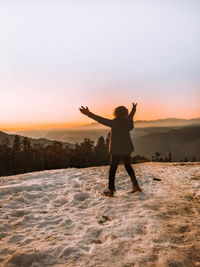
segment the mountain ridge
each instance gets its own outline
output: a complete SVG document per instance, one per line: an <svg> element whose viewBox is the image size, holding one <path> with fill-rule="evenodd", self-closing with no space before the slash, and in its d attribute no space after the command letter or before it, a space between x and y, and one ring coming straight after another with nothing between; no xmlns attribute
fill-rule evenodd
<svg viewBox="0 0 200 267"><path fill-rule="evenodd" d="M196 161L200 161L200 149L199 151L200 143L200 126L192 126L187 126L175 129L173 129L163 132L156 132L145 135L140 136L133 138L135 149L135 153L138 154L144 155L149 158L156 152L161 153L161 156L164 157L166 153L172 153L172 161L178 161L186 159L191 161L194 157Z"/></svg>
<svg viewBox="0 0 200 267"><path fill-rule="evenodd" d="M9 134L2 131L0 131L0 145L3 144L7 143L10 146L12 146L16 135L18 135L20 138L20 140L26 137L30 140L31 145L36 144L41 144L45 146L53 144L54 142L58 142L58 140L49 140L45 138L33 138L22 135L16 134ZM62 142L63 146L66 147L66 146L74 148L73 147L76 145L66 142Z"/></svg>

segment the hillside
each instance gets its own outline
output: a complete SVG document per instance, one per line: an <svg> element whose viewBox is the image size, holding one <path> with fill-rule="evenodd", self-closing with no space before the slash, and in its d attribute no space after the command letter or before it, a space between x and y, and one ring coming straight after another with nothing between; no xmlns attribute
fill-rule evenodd
<svg viewBox="0 0 200 267"><path fill-rule="evenodd" d="M9 145L12 146L15 138L15 135L13 134L8 134L4 132L0 131L0 144L3 144L8 142ZM36 144L40 144L44 146L50 145L54 143L55 139L53 140L49 140L45 138L31 138L29 137L31 145ZM68 146L70 147L74 147L74 144L73 144L66 142L62 142L64 147ZM20 137L20 139L22 139L26 136L19 135Z"/></svg>
<svg viewBox="0 0 200 267"><path fill-rule="evenodd" d="M141 154L146 156L150 158L156 152L160 152L164 157L166 152L172 152L172 161L178 161L186 159L191 160L195 157L196 161L200 161L200 126L189 126L171 130L164 132L157 132L142 136L137 137L133 139L134 144L135 148L135 154Z"/></svg>
<svg viewBox="0 0 200 267"><path fill-rule="evenodd" d="M126 267L130 266L141 267L168 267L183 266L194 267L200 265L199 218L200 206L198 202L200 198L200 163L181 163L147 163L134 165L138 180L143 190L143 193L130 194L131 184L123 166L119 166L116 179L116 197L109 198L102 195L102 191L107 183L108 167L96 167L81 169L64 169L38 172L6 177L0 177L0 192L1 196L0 203L0 263L1 267L49 266L62 267L66 266L75 267ZM157 177L160 181L153 180Z"/></svg>
<svg viewBox="0 0 200 267"><path fill-rule="evenodd" d="M200 125L200 118L188 119L170 118L165 118L167 119L149 120L151 121L140 120L136 121L135 124L136 127L181 127L195 125Z"/></svg>
<svg viewBox="0 0 200 267"><path fill-rule="evenodd" d="M99 136L104 136L104 138L106 138L111 128L107 127L101 127L103 128L96 129L96 128L76 130L70 129L72 130L60 130L50 131L44 136L48 139L51 140L53 139L61 141L67 141L71 143L82 142L85 137L95 141L95 142L98 140ZM143 128L134 128L134 130L130 133L133 135L138 137L139 136L147 135L152 133L159 132L165 132L175 128L176 127L145 127Z"/></svg>
<svg viewBox="0 0 200 267"><path fill-rule="evenodd" d="M85 137L95 141L96 142L100 136L104 136L106 138L107 135L110 129L107 127L108 128L98 129L90 129L72 130L74 129L68 130L53 130L48 132L45 136L46 138L51 140L54 139L61 141L66 141L66 140L71 143L75 143L77 142L79 143L83 141Z"/></svg>

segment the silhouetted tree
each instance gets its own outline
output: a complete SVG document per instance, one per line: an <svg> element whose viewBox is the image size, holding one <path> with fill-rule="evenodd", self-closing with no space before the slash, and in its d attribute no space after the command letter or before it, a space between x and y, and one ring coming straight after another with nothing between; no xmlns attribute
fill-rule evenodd
<svg viewBox="0 0 200 267"><path fill-rule="evenodd" d="M15 137L13 145L13 152L17 152L15 153L20 152L21 148L21 146L20 137L17 135L15 135Z"/></svg>
<svg viewBox="0 0 200 267"><path fill-rule="evenodd" d="M54 169L67 167L67 159L66 161L67 155L66 150L63 149L63 146L61 142L57 142L57 141L52 144L54 145L49 145L44 149L45 155L45 165L47 169Z"/></svg>
<svg viewBox="0 0 200 267"><path fill-rule="evenodd" d="M93 163L94 161L94 156L93 158L94 154L93 152L94 150L94 141L92 141L88 138L85 138L83 142L81 142L79 149L79 154L81 161L81 165L84 167L88 167L94 165Z"/></svg>
<svg viewBox="0 0 200 267"><path fill-rule="evenodd" d="M32 148L30 143L30 139L26 137L24 137L24 139L22 141L22 147L23 151L27 151L25 152L31 151Z"/></svg>
<svg viewBox="0 0 200 267"><path fill-rule="evenodd" d="M159 161L160 153L159 152L155 152L153 156L152 154L152 161L154 161L158 162Z"/></svg>
<svg viewBox="0 0 200 267"><path fill-rule="evenodd" d="M75 145L75 147L76 148L72 149L73 148L69 149L68 156L69 154L69 167L81 167L79 154L80 146L77 142Z"/></svg>
<svg viewBox="0 0 200 267"><path fill-rule="evenodd" d="M192 162L195 162L196 160L196 158L194 156L192 159Z"/></svg>
<svg viewBox="0 0 200 267"><path fill-rule="evenodd" d="M100 138L99 136L96 146L94 148L94 155L95 161L95 165L102 166L100 165L105 165L109 164L109 160L108 145L106 141L105 141L103 136L101 136Z"/></svg>
<svg viewBox="0 0 200 267"><path fill-rule="evenodd" d="M40 144L34 144L33 147L33 151L32 166L33 170L44 170L45 168L45 160L44 149L42 145Z"/></svg>
<svg viewBox="0 0 200 267"><path fill-rule="evenodd" d="M22 164L21 153L20 154L21 150L21 146L20 137L17 135L15 135L14 144L13 142L12 157L12 161L14 173L19 173L23 172Z"/></svg>
<svg viewBox="0 0 200 267"><path fill-rule="evenodd" d="M30 139L26 137L24 137L24 139L22 141L22 148L21 157L23 161L23 172L27 172L33 170L33 166L32 162L33 158L33 151L30 143Z"/></svg>
<svg viewBox="0 0 200 267"><path fill-rule="evenodd" d="M12 169L10 168L12 168L11 155L11 148L9 148L7 144L2 144L4 145L0 145L0 176L8 175L12 173Z"/></svg>

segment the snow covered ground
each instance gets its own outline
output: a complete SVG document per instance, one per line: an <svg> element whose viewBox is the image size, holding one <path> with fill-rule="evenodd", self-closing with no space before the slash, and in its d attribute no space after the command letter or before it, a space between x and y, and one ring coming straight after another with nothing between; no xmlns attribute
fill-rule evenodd
<svg viewBox="0 0 200 267"><path fill-rule="evenodd" d="M131 182L123 166L119 166L116 179L116 198L105 197L102 193L106 186L109 167L95 167L83 169L64 169L38 172L6 177L0 177L0 266L7 266L34 267L38 266L99 267L127 267L134 266L141 267L158 266L181 267L200 266L200 221L199 217L200 205L200 163L147 163L134 165L139 183L143 189L143 193L130 194ZM161 179L161 181L155 180L153 178Z"/></svg>

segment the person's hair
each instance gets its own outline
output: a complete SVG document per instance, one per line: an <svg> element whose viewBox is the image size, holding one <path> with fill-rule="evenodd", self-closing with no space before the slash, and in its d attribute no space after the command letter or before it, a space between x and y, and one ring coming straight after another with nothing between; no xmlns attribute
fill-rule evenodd
<svg viewBox="0 0 200 267"><path fill-rule="evenodd" d="M124 118L128 116L128 109L126 107L122 106L118 106L118 107L114 109L113 115L117 118Z"/></svg>

